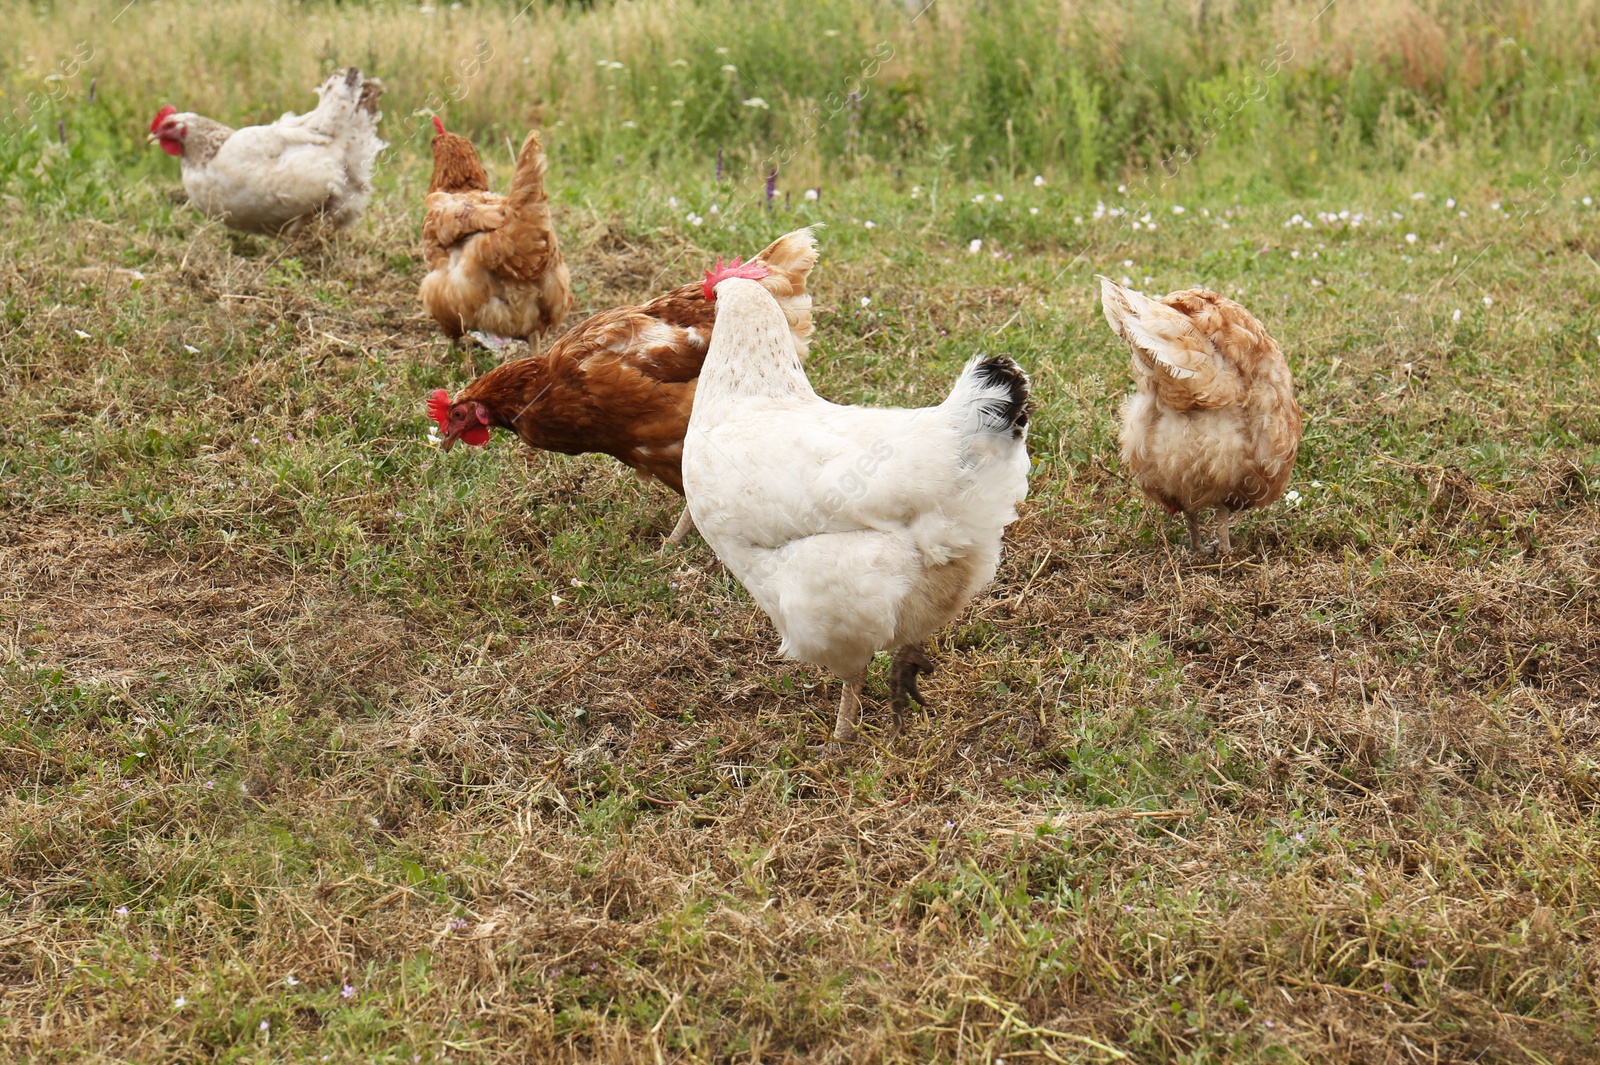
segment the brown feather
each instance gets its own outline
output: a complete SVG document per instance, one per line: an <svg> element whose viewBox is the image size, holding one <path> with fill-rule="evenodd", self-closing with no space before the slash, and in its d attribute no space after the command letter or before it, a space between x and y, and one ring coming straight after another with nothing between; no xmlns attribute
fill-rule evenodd
<svg viewBox="0 0 1600 1065"><path fill-rule="evenodd" d="M715 324L717 304L705 299L699 283L689 283L640 306L619 308L593 315L561 336L543 355L510 361L473 380L451 403L482 403L492 426L512 430L531 448L569 454L604 453L683 495L680 466L683 438L691 411L695 387ZM806 280L816 257L815 241L807 229L782 237L757 256L772 269L763 282L784 307L798 350L804 353L813 329Z"/></svg>
<svg viewBox="0 0 1600 1065"><path fill-rule="evenodd" d="M471 144L464 138L446 132L434 139L435 165L423 228L424 256L430 271L418 292L425 308L448 336L455 338L472 329L483 329L502 336L532 338L550 332L563 322L573 305L569 273L560 251L544 187L545 157L536 131L529 133L519 155L510 191L504 195L489 192L487 177Z"/></svg>
<svg viewBox="0 0 1600 1065"><path fill-rule="evenodd" d="M1137 390L1125 405L1121 453L1143 494L1171 512L1194 513L1214 506L1230 513L1271 503L1285 494L1303 432L1303 418L1286 358L1263 325L1240 304L1209 290L1194 287L1153 301L1103 279L1102 300L1108 321L1132 351Z"/></svg>

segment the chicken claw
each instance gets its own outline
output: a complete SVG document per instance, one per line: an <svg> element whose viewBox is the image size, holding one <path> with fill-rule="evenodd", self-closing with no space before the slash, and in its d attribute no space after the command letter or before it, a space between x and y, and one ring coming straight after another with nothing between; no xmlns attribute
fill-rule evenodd
<svg viewBox="0 0 1600 1065"><path fill-rule="evenodd" d="M932 674L935 664L918 645L907 645L900 648L893 658L888 678L891 697L891 707L893 715L893 729L897 734L903 726L903 717L911 701L925 708L929 703L918 689L918 677L922 674Z"/></svg>

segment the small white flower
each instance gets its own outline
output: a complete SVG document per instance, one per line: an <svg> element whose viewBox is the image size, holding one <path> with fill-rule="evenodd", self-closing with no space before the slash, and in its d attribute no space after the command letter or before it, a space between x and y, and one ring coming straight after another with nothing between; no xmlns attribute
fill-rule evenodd
<svg viewBox="0 0 1600 1065"><path fill-rule="evenodd" d="M1489 209L1497 211L1501 209L1501 205L1498 201L1489 203Z"/></svg>
<svg viewBox="0 0 1600 1065"><path fill-rule="evenodd" d="M973 238L970 242L968 248L969 254L975 254L981 250L983 243L982 239L978 238Z"/></svg>
<svg viewBox="0 0 1600 1065"><path fill-rule="evenodd" d="M1298 506L1301 501L1301 494L1296 490L1290 490L1284 497L1285 504L1292 507Z"/></svg>
<svg viewBox="0 0 1600 1065"><path fill-rule="evenodd" d="M684 101L680 99L674 99L669 103L669 107L680 108L684 106Z"/></svg>
<svg viewBox="0 0 1600 1065"><path fill-rule="evenodd" d="M871 303L871 297L867 296L860 297L860 306L864 308L868 307Z"/></svg>
<svg viewBox="0 0 1600 1065"><path fill-rule="evenodd" d="M761 97L757 96L742 101L743 106L752 108L763 109L768 109L770 105Z"/></svg>
<svg viewBox="0 0 1600 1065"><path fill-rule="evenodd" d="M187 1000L185 996L180 995L175 998L173 1004L174 1008L180 1010L184 1009L187 1005Z"/></svg>
<svg viewBox="0 0 1600 1065"><path fill-rule="evenodd" d="M1492 306L1493 302L1493 298L1487 295L1483 297L1483 303L1486 308Z"/></svg>
<svg viewBox="0 0 1600 1065"><path fill-rule="evenodd" d="M288 986L293 987L297 986L301 983L293 974L289 974L284 979L284 983Z"/></svg>
<svg viewBox="0 0 1600 1065"><path fill-rule="evenodd" d="M196 355L200 354L200 349L188 344L183 345L185 351L190 354Z"/></svg>
<svg viewBox="0 0 1600 1065"><path fill-rule="evenodd" d="M1040 209L1037 207L1030 208L1030 215L1037 215L1040 213ZM1081 222L1081 218L1077 220Z"/></svg>
<svg viewBox="0 0 1600 1065"><path fill-rule="evenodd" d="M922 190L921 186L913 186L909 196L914 199L921 198L922 194Z"/></svg>
<svg viewBox="0 0 1600 1065"><path fill-rule="evenodd" d="M672 61L668 66L677 67L687 67L689 64L687 59L679 58Z"/></svg>
<svg viewBox="0 0 1600 1065"><path fill-rule="evenodd" d="M804 199L808 201L817 201L819 198L819 191L815 188L807 188L804 193Z"/></svg>
<svg viewBox="0 0 1600 1065"><path fill-rule="evenodd" d="M1134 261L1131 259L1125 259L1122 264L1126 268L1132 268L1134 265Z"/></svg>
<svg viewBox="0 0 1600 1065"><path fill-rule="evenodd" d="M691 225L698 226L702 225L704 220L703 217L691 212L687 215L687 220Z"/></svg>
<svg viewBox="0 0 1600 1065"><path fill-rule="evenodd" d="M1407 233L1405 236L1406 243L1411 244L1416 244L1418 241L1418 235L1414 233Z"/></svg>
<svg viewBox="0 0 1600 1065"><path fill-rule="evenodd" d="M875 222L868 220L864 222L864 228L869 229L875 228Z"/></svg>
<svg viewBox="0 0 1600 1065"><path fill-rule="evenodd" d="M605 68L610 64L611 60L602 58L602 59L597 60L596 64L598 67Z"/></svg>
<svg viewBox="0 0 1600 1065"><path fill-rule="evenodd" d="M625 69L622 63L614 61L608 64L608 69L613 70L620 70Z"/></svg>
<svg viewBox="0 0 1600 1065"><path fill-rule="evenodd" d="M1319 287L1323 284L1319 279L1313 278L1311 282L1313 287Z"/></svg>
<svg viewBox="0 0 1600 1065"><path fill-rule="evenodd" d="M1183 215L1187 209L1181 205L1174 205L1171 210L1174 215Z"/></svg>
<svg viewBox="0 0 1600 1065"><path fill-rule="evenodd" d="M1593 202L1592 197L1588 196L1582 197L1582 204L1586 206L1591 206Z"/></svg>
<svg viewBox="0 0 1600 1065"><path fill-rule="evenodd" d="M270 1032L270 1022L264 1018L259 1024L258 1029L263 1032Z"/></svg>
<svg viewBox="0 0 1600 1065"><path fill-rule="evenodd" d="M1314 228L1313 223L1309 221L1303 221L1302 224L1302 228L1310 230Z"/></svg>
<svg viewBox="0 0 1600 1065"><path fill-rule="evenodd" d="M997 193L993 195L994 202L1003 202L1004 197L1001 194Z"/></svg>
<svg viewBox="0 0 1600 1065"><path fill-rule="evenodd" d="M1041 187L1045 185L1045 178L1041 175L1036 175L1032 182L1035 187Z"/></svg>
<svg viewBox="0 0 1600 1065"><path fill-rule="evenodd" d="M1452 209L1456 207L1456 201L1452 198L1447 198L1445 205L1447 209Z"/></svg>
<svg viewBox="0 0 1600 1065"><path fill-rule="evenodd" d="M984 203L986 198L984 194L978 194L973 197L972 202L975 203Z"/></svg>
<svg viewBox="0 0 1600 1065"><path fill-rule="evenodd" d="M1127 189L1125 184L1118 184L1117 189L1118 193L1122 194L1126 194Z"/></svg>
<svg viewBox="0 0 1600 1065"><path fill-rule="evenodd" d="M1411 195L1411 199L1415 201L1420 201L1426 199L1426 193L1418 191L1420 192L1415 192Z"/></svg>
<svg viewBox="0 0 1600 1065"><path fill-rule="evenodd" d="M1158 228L1156 224L1152 222L1147 222L1145 228L1150 231L1154 231Z"/></svg>
<svg viewBox="0 0 1600 1065"><path fill-rule="evenodd" d="M1141 222L1134 220L1131 224L1131 228L1134 230L1140 230L1143 228Z"/></svg>
<svg viewBox="0 0 1600 1065"><path fill-rule="evenodd" d="M734 64L724 64L721 68L722 71L728 73L737 73L738 69Z"/></svg>
<svg viewBox="0 0 1600 1065"><path fill-rule="evenodd" d="M621 123L622 128L629 129L637 128L637 123L632 120L627 120Z"/></svg>
<svg viewBox="0 0 1600 1065"><path fill-rule="evenodd" d="M1462 317L1462 311L1458 308L1453 311L1452 316L1452 322L1459 323Z"/></svg>
<svg viewBox="0 0 1600 1065"><path fill-rule="evenodd" d="M717 204L712 204L709 209L709 214L717 214L721 212Z"/></svg>
<svg viewBox="0 0 1600 1065"><path fill-rule="evenodd" d="M81 339L90 339L92 334L75 328L74 332L77 337Z"/></svg>
<svg viewBox="0 0 1600 1065"><path fill-rule="evenodd" d="M1290 250L1290 255L1291 259L1298 259L1302 253L1298 249Z"/></svg>
<svg viewBox="0 0 1600 1065"><path fill-rule="evenodd" d="M824 36L831 37L838 37L841 31L837 29L827 29L822 31Z"/></svg>
<svg viewBox="0 0 1600 1065"><path fill-rule="evenodd" d="M552 605L558 607L566 602L566 601L559 596L552 593L551 597Z"/></svg>
<svg viewBox="0 0 1600 1065"><path fill-rule="evenodd" d="M675 196L669 196L668 202L668 206L674 208L678 207L678 202Z"/></svg>
<svg viewBox="0 0 1600 1065"><path fill-rule="evenodd" d="M717 47L715 50L717 54L722 55L726 55L730 53L730 49L726 47Z"/></svg>

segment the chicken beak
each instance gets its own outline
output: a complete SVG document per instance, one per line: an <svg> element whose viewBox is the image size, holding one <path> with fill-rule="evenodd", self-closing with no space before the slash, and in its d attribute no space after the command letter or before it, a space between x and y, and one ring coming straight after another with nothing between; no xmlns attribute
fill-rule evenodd
<svg viewBox="0 0 1600 1065"><path fill-rule="evenodd" d="M147 134L147 146L158 143L160 139L156 133L151 132Z"/></svg>
<svg viewBox="0 0 1600 1065"><path fill-rule="evenodd" d="M440 444L441 449L445 452L450 451L455 444L457 438L452 435L447 435L442 438Z"/></svg>

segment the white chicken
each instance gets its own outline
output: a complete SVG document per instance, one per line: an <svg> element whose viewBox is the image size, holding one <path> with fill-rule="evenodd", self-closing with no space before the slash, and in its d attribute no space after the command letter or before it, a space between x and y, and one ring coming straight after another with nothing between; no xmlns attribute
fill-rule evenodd
<svg viewBox="0 0 1600 1065"><path fill-rule="evenodd" d="M922 409L880 409L837 405L818 397L809 383L783 311L758 280L766 269L758 264L722 268L707 277L720 305L683 445L682 472L689 510L706 541L773 621L785 656L823 666L845 681L832 738L837 746L854 738L866 672L877 650L895 649L889 683L896 726L910 698L922 703L916 676L933 668L921 644L955 617L997 571L1003 534L1027 490L1029 379L1013 361L1005 357L971 359L944 404Z"/></svg>
<svg viewBox="0 0 1600 1065"><path fill-rule="evenodd" d="M181 159L183 185L191 201L204 214L240 231L294 234L316 216L326 217L336 229L347 228L358 220L372 195L372 172L377 153L387 145L376 136L382 83L354 68L333 75L317 90L321 98L316 108L302 116L288 113L272 124L233 129L214 120L166 105L152 121L148 140Z"/></svg>

